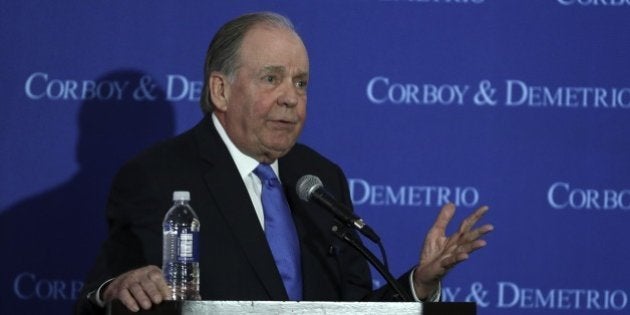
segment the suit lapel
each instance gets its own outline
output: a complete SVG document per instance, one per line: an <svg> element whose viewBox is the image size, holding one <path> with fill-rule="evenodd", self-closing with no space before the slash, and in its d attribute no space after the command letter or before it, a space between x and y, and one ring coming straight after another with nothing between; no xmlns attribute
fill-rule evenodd
<svg viewBox="0 0 630 315"><path fill-rule="evenodd" d="M218 211L222 214L258 277L268 293L271 300L287 300L288 298L274 260L259 221L257 217L249 196L234 162L212 123L209 114L195 129L195 137L199 147L200 156L209 166L204 174L204 178L210 194L216 202Z"/></svg>

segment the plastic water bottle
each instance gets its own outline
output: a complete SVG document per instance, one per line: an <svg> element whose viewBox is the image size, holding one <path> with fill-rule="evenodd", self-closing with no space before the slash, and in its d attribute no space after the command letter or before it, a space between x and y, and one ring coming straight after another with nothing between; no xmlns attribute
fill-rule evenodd
<svg viewBox="0 0 630 315"><path fill-rule="evenodd" d="M189 204L191 194L187 191L175 191L173 194L173 205L166 214L163 223L163 261L162 270L167 283L171 290L171 300L200 300L199 287L200 284L199 279L200 275L199 264L199 239L200 223L198 218L194 211Z"/></svg>

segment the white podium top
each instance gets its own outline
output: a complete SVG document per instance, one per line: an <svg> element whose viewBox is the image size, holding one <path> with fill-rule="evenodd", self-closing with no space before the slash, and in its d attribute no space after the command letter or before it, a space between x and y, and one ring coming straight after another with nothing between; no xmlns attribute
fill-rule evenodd
<svg viewBox="0 0 630 315"><path fill-rule="evenodd" d="M266 301L165 301L147 310L142 310L137 313L130 312L120 301L116 300L107 305L107 315L200 315L211 314L216 315L267 314L300 314L317 315L321 314L332 315L370 315L374 314L395 315L440 315L445 314L476 315L476 303L431 303L409 302L316 302L312 301L294 302Z"/></svg>
<svg viewBox="0 0 630 315"><path fill-rule="evenodd" d="M381 302L287 302L262 301L204 301L195 303L183 303L182 308L182 314L273 314L293 314L316 315L320 314L361 315L365 314L402 315L417 315L422 314L422 303L414 302L399 302L395 303Z"/></svg>

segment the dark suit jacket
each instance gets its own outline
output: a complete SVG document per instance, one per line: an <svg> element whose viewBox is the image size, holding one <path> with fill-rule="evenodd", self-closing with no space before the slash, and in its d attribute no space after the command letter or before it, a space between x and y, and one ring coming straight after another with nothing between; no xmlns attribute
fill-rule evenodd
<svg viewBox="0 0 630 315"><path fill-rule="evenodd" d="M95 267L89 275L77 306L77 313L100 312L84 296L105 281L132 269L152 264L162 267L162 219L172 203L172 191L186 190L191 192L191 205L201 221L200 252L201 295L203 300L287 300L287 295L249 196L230 154L207 115L195 128L179 136L148 149L122 167L115 179L109 198L107 210L109 236L103 246ZM387 287L372 293L370 272L367 264L360 254L333 235L329 229L338 222L326 210L314 204L301 201L295 191L295 183L302 175L311 174L318 176L330 192L347 205L351 205L346 179L339 167L306 146L296 144L287 155L279 159L280 175L300 239L303 279L303 299L317 301L339 300L354 301L369 299L392 299L392 293ZM401 280L407 290L409 286L404 275Z"/></svg>

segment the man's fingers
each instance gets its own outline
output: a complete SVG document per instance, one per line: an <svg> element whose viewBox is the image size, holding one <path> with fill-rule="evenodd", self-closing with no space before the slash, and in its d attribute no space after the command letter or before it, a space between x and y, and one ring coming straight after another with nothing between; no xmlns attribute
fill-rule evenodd
<svg viewBox="0 0 630 315"><path fill-rule="evenodd" d="M493 225L487 224L480 227L475 227L476 223L488 212L488 207L484 206L479 208L460 223L459 231L448 237L444 235L447 226L454 216L455 208L454 204L447 204L441 210L433 226L427 236L423 250L420 263L423 268L420 268L424 273L419 277L423 279L439 280L451 269L463 261L468 259L471 253L487 245L487 242L480 238L494 229Z"/></svg>
<svg viewBox="0 0 630 315"><path fill-rule="evenodd" d="M134 312L136 312L140 310L140 309L134 298L131 294L127 289L123 289L119 291L118 292L117 298L130 310Z"/></svg>
<svg viewBox="0 0 630 315"><path fill-rule="evenodd" d="M155 283L147 278L148 279L141 284L144 291L153 303L158 304L162 302L163 298L161 292Z"/></svg>
<svg viewBox="0 0 630 315"><path fill-rule="evenodd" d="M465 234L463 238L463 242L472 242L480 238L493 230L495 228L490 224L486 224L482 226L466 233Z"/></svg>
<svg viewBox="0 0 630 315"><path fill-rule="evenodd" d="M446 228L453 216L455 212L455 208L454 204L450 203L444 205L441 210L434 224L433 228L436 228L442 230L446 230Z"/></svg>
<svg viewBox="0 0 630 315"><path fill-rule="evenodd" d="M459 231L463 233L464 233L470 230L483 216L489 209L487 206L483 206L478 209L471 215L464 219L460 227Z"/></svg>
<svg viewBox="0 0 630 315"><path fill-rule="evenodd" d="M459 263L469 258L468 254L464 253L459 253L451 255L450 255L445 258L441 261L441 267L445 269L445 272L452 268Z"/></svg>
<svg viewBox="0 0 630 315"><path fill-rule="evenodd" d="M151 307L152 303L150 299L147 295L145 291L143 286L139 283L133 283L128 289L137 302L138 302L143 309L148 309Z"/></svg>
<svg viewBox="0 0 630 315"><path fill-rule="evenodd" d="M458 246L456 250L455 250L449 255L455 257L456 263L457 263L465 259L468 259L468 256L477 250L486 246L487 242L484 240L479 239L473 242L468 243Z"/></svg>
<svg viewBox="0 0 630 315"><path fill-rule="evenodd" d="M470 253L479 249L486 246L487 244L488 243L484 240L480 239L472 243L469 252Z"/></svg>
<svg viewBox="0 0 630 315"><path fill-rule="evenodd" d="M150 309L153 304L158 304L169 297L170 291L167 285L160 269L156 266L147 266L124 273L115 279L106 289L104 293L107 302L117 298L130 310L135 312L141 309Z"/></svg>
<svg viewBox="0 0 630 315"><path fill-rule="evenodd" d="M152 271L149 273L148 277L155 285L162 300L166 300L170 298L171 292L170 288L168 286L161 270L157 269L158 270Z"/></svg>
<svg viewBox="0 0 630 315"><path fill-rule="evenodd" d="M448 248L445 252L445 257L441 261L441 267L448 269L452 268L458 263L469 258L469 254L487 245L487 241L480 239L475 239L475 240L457 245L453 245Z"/></svg>

